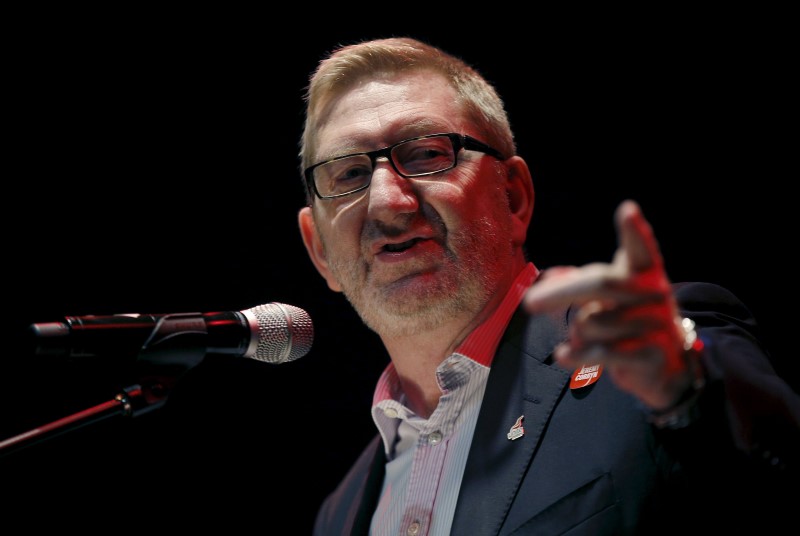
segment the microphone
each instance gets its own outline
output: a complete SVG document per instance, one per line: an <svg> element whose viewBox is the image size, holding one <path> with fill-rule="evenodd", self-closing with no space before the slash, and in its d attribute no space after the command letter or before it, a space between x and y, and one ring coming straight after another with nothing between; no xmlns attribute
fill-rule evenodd
<svg viewBox="0 0 800 536"><path fill-rule="evenodd" d="M207 353L225 354L250 358L273 364L287 363L306 355L311 348L314 333L313 324L307 312L296 306L272 302L241 311L161 314L121 314L102 316L66 316L63 322L36 323L29 326L29 333L33 336L34 354L44 356L85 357L140 357L165 359L177 362L194 364Z"/></svg>

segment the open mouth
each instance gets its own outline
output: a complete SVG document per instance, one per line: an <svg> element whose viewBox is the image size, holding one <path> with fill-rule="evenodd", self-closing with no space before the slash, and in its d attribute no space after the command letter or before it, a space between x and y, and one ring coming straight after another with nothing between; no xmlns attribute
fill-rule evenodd
<svg viewBox="0 0 800 536"><path fill-rule="evenodd" d="M419 238L415 238L401 243L391 244L386 244L383 249L388 252L401 252L406 250L410 248L415 244L421 240Z"/></svg>

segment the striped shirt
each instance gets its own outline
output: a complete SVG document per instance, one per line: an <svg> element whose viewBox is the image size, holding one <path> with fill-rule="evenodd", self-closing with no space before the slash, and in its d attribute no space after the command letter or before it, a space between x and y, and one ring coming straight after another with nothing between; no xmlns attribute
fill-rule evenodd
<svg viewBox="0 0 800 536"><path fill-rule="evenodd" d="M439 365L436 372L442 394L437 407L428 420L418 416L406 406L394 366L390 363L379 379L373 400L372 417L382 437L387 458L386 475L378 505L372 519L370 534L374 536L416 536L449 534L454 515L456 502L491 363L502 335L525 292L539 274L533 263L528 263L516 279L500 306L461 343L456 350Z"/></svg>

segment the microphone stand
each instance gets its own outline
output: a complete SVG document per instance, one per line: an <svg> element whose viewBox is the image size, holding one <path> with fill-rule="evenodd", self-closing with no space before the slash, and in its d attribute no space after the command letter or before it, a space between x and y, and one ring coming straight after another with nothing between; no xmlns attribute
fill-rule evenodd
<svg viewBox="0 0 800 536"><path fill-rule="evenodd" d="M158 347L145 349L135 356L134 373L138 378L138 382L122 389L114 398L35 428L4 440L0 441L0 457L34 444L82 427L118 416L133 418L163 406L170 390L185 372L200 363L205 356L205 339L203 335L192 334L181 337L175 337Z"/></svg>
<svg viewBox="0 0 800 536"><path fill-rule="evenodd" d="M165 396L160 395L158 389L144 388L137 384L122 389L114 398L35 428L4 440L0 441L0 457L76 429L114 417L119 416L129 418L136 417L157 408L165 402Z"/></svg>

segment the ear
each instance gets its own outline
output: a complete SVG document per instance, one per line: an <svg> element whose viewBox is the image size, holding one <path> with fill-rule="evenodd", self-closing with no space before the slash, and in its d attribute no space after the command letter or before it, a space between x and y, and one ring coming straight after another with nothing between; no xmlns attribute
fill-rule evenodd
<svg viewBox="0 0 800 536"><path fill-rule="evenodd" d="M508 176L506 186L512 218L512 240L515 245L522 246L525 242L533 212L534 200L534 191L532 177L526 161L518 156L514 156L503 162L507 169Z"/></svg>
<svg viewBox="0 0 800 536"><path fill-rule="evenodd" d="M318 271L326 281L330 289L336 292L341 292L341 288L336 279L331 272L328 265L324 248L314 221L313 212L311 207L303 207L298 214L298 221L301 234L304 244L311 260Z"/></svg>

